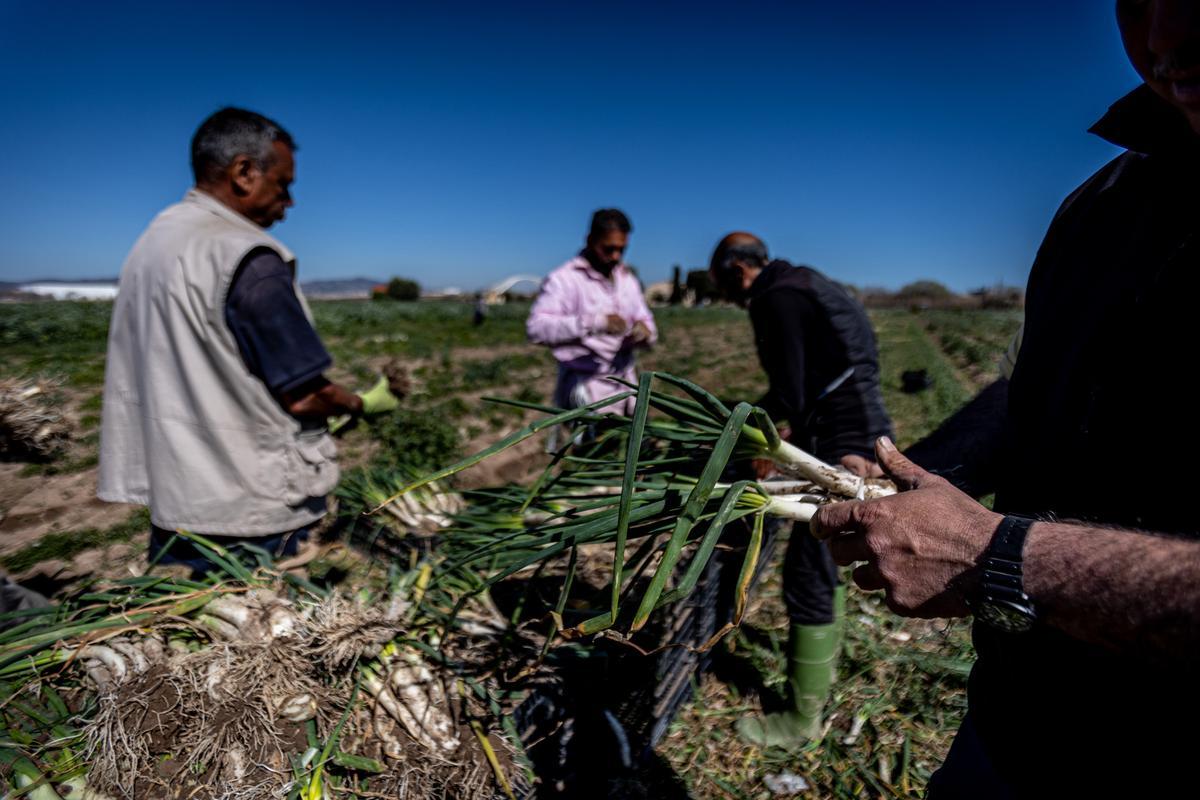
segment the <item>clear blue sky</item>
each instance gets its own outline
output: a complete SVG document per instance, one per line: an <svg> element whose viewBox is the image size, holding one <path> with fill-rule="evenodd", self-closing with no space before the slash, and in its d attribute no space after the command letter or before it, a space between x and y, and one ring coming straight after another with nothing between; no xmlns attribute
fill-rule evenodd
<svg viewBox="0 0 1200 800"><path fill-rule="evenodd" d="M430 286L477 287L514 272L544 273L578 250L592 209L615 204L628 212L635 226L629 257L650 281L666 278L672 264L703 265L718 237L734 228L757 232L777 254L859 285L897 286L917 278L934 278L960 290L1000 281L1022 284L1046 225L1062 197L1116 151L1084 131L1112 101L1138 83L1121 50L1110 1L1084 0L667 3L663 2L430 3L0 2L0 280L115 276L128 249L154 212L181 196L189 184L188 141L198 122L224 104L242 105L276 118L298 139L296 206L275 232L297 252L303 279L404 274Z"/></svg>

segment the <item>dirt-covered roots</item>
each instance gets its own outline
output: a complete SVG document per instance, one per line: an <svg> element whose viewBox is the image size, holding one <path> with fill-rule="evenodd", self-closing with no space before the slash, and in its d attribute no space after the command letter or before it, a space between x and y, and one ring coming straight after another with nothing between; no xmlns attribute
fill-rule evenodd
<svg viewBox="0 0 1200 800"><path fill-rule="evenodd" d="M220 796L205 791L230 782L240 786L261 785L276 793L290 775L289 753L303 751L305 721L316 718L318 729L330 729L334 715L344 708L349 691L321 681L301 652L285 639L263 643L219 642L195 652L178 654L143 673L130 676L100 698L98 712L86 729L92 771L89 780L99 790L121 797L155 796L152 787L176 786L182 782L196 790L195 798Z"/></svg>
<svg viewBox="0 0 1200 800"><path fill-rule="evenodd" d="M511 744L503 737L493 734L486 738L496 758L496 765L489 760L469 724L458 725L454 730L454 738L460 742L455 750L430 749L428 745L413 738L380 702L363 705L348 723L344 740L346 748L386 763L386 772L371 776L369 787L387 797L473 799L499 797L496 767L511 781L520 785L521 780L514 769L515 757Z"/></svg>
<svg viewBox="0 0 1200 800"><path fill-rule="evenodd" d="M331 672L347 667L362 659L369 659L378 656L385 645L396 637L402 630L400 619L410 606L403 599L397 598L384 608L368 607L334 596L313 608L307 622L310 633L307 643L308 650Z"/></svg>
<svg viewBox="0 0 1200 800"><path fill-rule="evenodd" d="M0 457L43 460L52 458L66 446L70 439L70 425L55 408L52 397L58 386L53 382L6 379L0 381Z"/></svg>
<svg viewBox="0 0 1200 800"><path fill-rule="evenodd" d="M152 631L140 637L126 634L79 648L72 655L98 689L97 712L85 728L91 787L119 798L237 798L241 800L283 796L300 778L311 779L312 754L338 731L335 751L353 763L369 762L370 789L405 797L490 797L495 784L495 763L484 752L491 748L509 766L513 760L507 743L495 736L484 749L474 729L461 721L475 713L452 675L424 658L418 649L399 641L404 603L371 607L339 597L309 603L291 602L269 591L259 590L214 598L196 618L211 640L186 646Z"/></svg>
<svg viewBox="0 0 1200 800"><path fill-rule="evenodd" d="M423 800L427 798L441 800L477 800L497 797L496 782L490 767L476 749L469 752L463 760L430 760L413 753L406 758L392 760L388 771L370 781L371 792L379 792L376 796Z"/></svg>

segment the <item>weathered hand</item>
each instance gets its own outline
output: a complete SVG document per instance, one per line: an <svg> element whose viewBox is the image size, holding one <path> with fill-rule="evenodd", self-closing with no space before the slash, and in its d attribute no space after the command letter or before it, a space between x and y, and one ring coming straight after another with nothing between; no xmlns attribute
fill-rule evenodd
<svg viewBox="0 0 1200 800"><path fill-rule="evenodd" d="M763 458L764 459L751 459L750 463L756 479L760 481L770 478L779 474L776 463L772 460Z"/></svg>
<svg viewBox="0 0 1200 800"><path fill-rule="evenodd" d="M924 618L964 616L969 613L962 590L1002 517L981 506L941 477L929 474L902 455L887 437L881 437L875 446L879 464L900 489L900 494L869 501L850 501L821 507L811 521L812 534L827 541L835 562L844 565L864 561L853 572L854 581L865 590L884 590L887 606L897 614Z"/></svg>
<svg viewBox="0 0 1200 800"><path fill-rule="evenodd" d="M632 344L636 345L640 345L648 343L651 337L650 331L647 325L642 321L638 321L634 325L627 337Z"/></svg>
<svg viewBox="0 0 1200 800"><path fill-rule="evenodd" d="M612 335L619 335L624 333L627 326L625 321L619 314L608 314L606 318L605 327L605 333Z"/></svg>
<svg viewBox="0 0 1200 800"><path fill-rule="evenodd" d="M840 465L852 473L860 477L869 478L880 478L885 476L882 467L875 461L860 455L854 454L849 454L844 456L840 460Z"/></svg>

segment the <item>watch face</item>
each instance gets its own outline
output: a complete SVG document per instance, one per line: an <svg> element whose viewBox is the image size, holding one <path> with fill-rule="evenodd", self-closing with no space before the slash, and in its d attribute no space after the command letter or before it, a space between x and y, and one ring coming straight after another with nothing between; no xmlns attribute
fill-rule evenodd
<svg viewBox="0 0 1200 800"><path fill-rule="evenodd" d="M1012 605L1002 602L985 600L977 605L974 616L990 626L1002 631L1012 633L1021 633L1029 630L1032 626L1032 620L1029 613Z"/></svg>

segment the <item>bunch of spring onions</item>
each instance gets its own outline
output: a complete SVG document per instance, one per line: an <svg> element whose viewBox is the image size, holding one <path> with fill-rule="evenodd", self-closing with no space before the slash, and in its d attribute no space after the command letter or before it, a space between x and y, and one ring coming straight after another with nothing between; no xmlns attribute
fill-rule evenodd
<svg viewBox="0 0 1200 800"><path fill-rule="evenodd" d="M71 428L55 399L62 381L7 379L0 379L0 455L36 461L50 460L57 455L70 443Z"/></svg>
<svg viewBox="0 0 1200 800"><path fill-rule="evenodd" d="M742 402L731 409L707 391L686 380L664 373L644 373L636 387L588 406L567 411L507 400L496 401L538 411L544 416L479 453L400 488L385 503L446 478L553 426L570 425L585 433L559 450L548 468L529 489L506 488L491 495L481 518L474 517L470 504L441 535L443 560L433 581L472 572L482 575L481 587L488 587L536 564L566 557L568 564L555 614L565 637L608 632L627 636L643 628L654 611L689 594L708 564L728 524L746 517L752 531L740 567L733 625L739 623L761 548L765 519L770 516L806 522L821 504L893 493L890 484L869 481L825 463L783 440L765 411ZM599 544L612 546L608 601L580 623L563 627L560 619L570 593L580 547ZM770 459L787 481L721 480L740 461ZM602 407L631 396L636 398L632 417L602 412ZM487 527L499 514L508 524Z"/></svg>
<svg viewBox="0 0 1200 800"><path fill-rule="evenodd" d="M265 553L253 570L217 544L188 536L221 569L202 581L152 576L128 578L72 597L55 606L8 613L3 621L16 624L0 633L0 795L45 800L132 798L175 787L194 797L286 797L301 800L389 796L442 797L513 796L512 780L497 754L518 740L486 689L467 673L456 669L437 648L440 634L422 615L422 597L430 575L427 563L410 570L393 570L385 590L340 595L272 569ZM506 726L506 735L486 731L496 723ZM502 758L515 765L516 754L507 751Z"/></svg>

